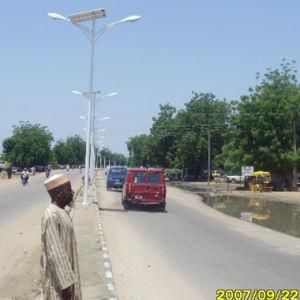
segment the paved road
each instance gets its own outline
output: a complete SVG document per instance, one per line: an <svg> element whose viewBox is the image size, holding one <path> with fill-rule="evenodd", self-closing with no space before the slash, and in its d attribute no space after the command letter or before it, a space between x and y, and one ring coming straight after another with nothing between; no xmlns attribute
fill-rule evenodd
<svg viewBox="0 0 300 300"><path fill-rule="evenodd" d="M0 225L3 225L12 222L19 216L20 216L38 204L45 203L49 203L50 199L44 187L43 183L46 178L44 173L37 173L35 176L31 176L29 180L29 184L23 187L19 180L13 180L6 184L2 182L0 189ZM50 174L52 175L59 172L64 173L62 172L68 173L71 179L73 189L77 190L76 189L79 185L81 180L79 170L76 169L68 172L64 171L54 171Z"/></svg>
<svg viewBox="0 0 300 300"><path fill-rule="evenodd" d="M299 276L300 268L300 240L265 228L224 215L203 204L196 195L173 188L168 188L167 207L167 213L163 213L151 211L135 210L124 212L121 205L121 193L112 191L108 192L104 190L104 182L103 178L97 182L102 186L102 195L101 200L103 225L112 262L113 273L120 299L190 299L215 299L216 289L267 289L300 288Z"/></svg>

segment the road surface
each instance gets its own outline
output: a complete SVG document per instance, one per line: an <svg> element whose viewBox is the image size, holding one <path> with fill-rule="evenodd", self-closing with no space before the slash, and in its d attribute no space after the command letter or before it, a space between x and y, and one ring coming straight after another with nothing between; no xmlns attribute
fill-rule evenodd
<svg viewBox="0 0 300 300"><path fill-rule="evenodd" d="M13 222L20 216L35 206L42 203L47 204L49 203L49 196L45 188L43 183L46 179L45 172L41 173L38 173L34 176L30 176L29 180L29 184L22 186L21 181L14 177L11 181L7 179L7 184L2 183L0 187L0 226ZM52 175L56 173L67 173L70 177L72 184L73 190L77 188L81 182L81 177L78 169L67 172L60 170L53 170L51 174Z"/></svg>
<svg viewBox="0 0 300 300"><path fill-rule="evenodd" d="M142 210L132 210L125 212L121 205L121 193L116 191L106 191L103 177L97 182L101 187L101 203L103 226L112 264L114 278L119 297L125 300L141 299L145 300L149 299L216 299L216 289L286 289L299 288L300 256L300 239L288 236L254 224L235 219L212 209L201 202L198 196L169 186L167 198L167 213Z"/></svg>

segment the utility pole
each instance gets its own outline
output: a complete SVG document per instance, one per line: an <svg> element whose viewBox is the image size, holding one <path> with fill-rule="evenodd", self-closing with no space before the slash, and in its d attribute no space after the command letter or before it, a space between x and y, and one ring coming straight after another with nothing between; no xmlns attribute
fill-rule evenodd
<svg viewBox="0 0 300 300"><path fill-rule="evenodd" d="M211 153L210 155L211 149L210 150L211 144L210 146L211 134L209 128L208 131L208 168L207 173L208 177L207 180L208 186L208 190L210 187L210 163L211 165L210 159Z"/></svg>
<svg viewBox="0 0 300 300"><path fill-rule="evenodd" d="M294 117L293 126L293 147L295 158L296 156L297 150L296 137L297 139L296 132L296 121ZM293 169L293 189L296 190L297 188L297 170L296 165L294 162Z"/></svg>

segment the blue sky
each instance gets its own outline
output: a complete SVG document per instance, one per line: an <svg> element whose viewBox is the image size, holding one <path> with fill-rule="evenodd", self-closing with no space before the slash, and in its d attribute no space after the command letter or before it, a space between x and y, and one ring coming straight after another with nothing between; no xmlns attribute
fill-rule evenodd
<svg viewBox="0 0 300 300"><path fill-rule="evenodd" d="M110 116L111 119L103 122L100 127L105 128L105 145L114 151L127 154L126 142L130 136L148 132L152 124L152 117L156 117L159 111L159 104L169 103L180 109L191 98L192 92L213 92L218 98L237 99L248 91L248 87L256 85L255 72L265 72L267 67L275 68L279 66L281 59L296 60L298 70L300 59L300 22L299 17L300 5L299 1L244 0L210 1L193 0L183 1L176 0L152 1L129 0L125 1L110 0L102 1L76 0L70 1L54 0L32 1L9 0L1 1L0 52L0 76L1 88L0 113L0 142L11 134L13 126L22 121L29 121L47 126L56 139L78 134L85 138L83 127L87 126L78 116L87 114L87 103L84 98L71 94L72 90L89 90L89 45L87 40L79 30L67 22L54 21L47 17L48 12L58 12L66 16L79 11L105 7L108 17L98 20L98 28L129 15L139 15L143 17L139 22L118 25L105 33L96 44L94 90L101 90L103 95L113 92L119 92L118 96L105 99L97 105L97 117Z"/></svg>

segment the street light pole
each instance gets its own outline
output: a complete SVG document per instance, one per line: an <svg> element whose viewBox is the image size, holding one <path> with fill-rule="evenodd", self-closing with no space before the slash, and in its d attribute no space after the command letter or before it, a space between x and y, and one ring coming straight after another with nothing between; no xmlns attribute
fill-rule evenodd
<svg viewBox="0 0 300 300"><path fill-rule="evenodd" d="M118 95L117 91L112 93L108 94L98 98L96 98L96 94L94 94L93 101L92 113L91 124L91 152L89 168L91 180L94 178L95 164L95 155L94 151L95 147L94 143L95 139L95 131L96 133L95 127L96 115L95 117L96 111L96 103L104 99L109 97Z"/></svg>
<svg viewBox="0 0 300 300"><path fill-rule="evenodd" d="M54 12L48 13L48 16L55 20L61 20L65 21L70 22L83 32L90 42L91 49L90 58L90 76L89 95L90 97L88 105L88 116L86 148L85 165L84 196L83 205L88 205L88 193L89 175L90 153L90 142L92 122L92 115L94 104L95 98L93 94L93 87L94 65L94 54L95 44L99 38L103 35L105 31L111 28L115 25L121 23L130 22L134 22L140 19L140 16L130 16L121 20L114 22L103 27L96 32L96 19L101 18L106 16L106 13L104 9L97 9L93 10L80 12L66 17ZM92 25L91 29L81 23L87 21L92 21Z"/></svg>

